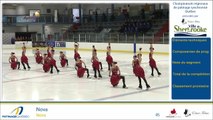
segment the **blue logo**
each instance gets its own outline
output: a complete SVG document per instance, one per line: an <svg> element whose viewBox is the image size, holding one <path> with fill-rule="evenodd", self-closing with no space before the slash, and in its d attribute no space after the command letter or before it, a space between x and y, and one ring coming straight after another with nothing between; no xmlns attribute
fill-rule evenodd
<svg viewBox="0 0 213 120"><path fill-rule="evenodd" d="M29 118L29 115L23 115L24 107L22 106L20 106L16 108L11 111L9 115L2 115L2 118Z"/></svg>
<svg viewBox="0 0 213 120"><path fill-rule="evenodd" d="M62 41L55 41L55 47L66 47L66 42Z"/></svg>
<svg viewBox="0 0 213 120"><path fill-rule="evenodd" d="M47 41L46 44L48 46L55 47L55 41L49 40L51 41Z"/></svg>
<svg viewBox="0 0 213 120"><path fill-rule="evenodd" d="M10 113L13 114L15 113L15 115L21 115L23 111L23 107L21 106L16 108Z"/></svg>

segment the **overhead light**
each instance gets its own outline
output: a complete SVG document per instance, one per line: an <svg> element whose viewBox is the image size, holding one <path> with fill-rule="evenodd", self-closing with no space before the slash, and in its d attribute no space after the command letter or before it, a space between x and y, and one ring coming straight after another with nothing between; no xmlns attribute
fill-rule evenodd
<svg viewBox="0 0 213 120"><path fill-rule="evenodd" d="M36 17L40 17L40 15L39 11L36 11L35 14Z"/></svg>

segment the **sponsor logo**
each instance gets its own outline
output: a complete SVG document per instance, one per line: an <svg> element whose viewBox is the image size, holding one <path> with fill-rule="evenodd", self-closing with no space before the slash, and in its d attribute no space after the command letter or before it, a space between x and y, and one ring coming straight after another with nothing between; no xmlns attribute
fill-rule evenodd
<svg viewBox="0 0 213 120"><path fill-rule="evenodd" d="M187 117L191 116L191 114L188 109L185 109L184 113L185 117Z"/></svg>
<svg viewBox="0 0 213 120"><path fill-rule="evenodd" d="M178 114L175 108L171 110L169 115L165 117L170 118L180 118L180 116L178 116Z"/></svg>
<svg viewBox="0 0 213 120"><path fill-rule="evenodd" d="M188 22L184 19L183 18L181 22L183 23L181 24L186 24Z"/></svg>
<svg viewBox="0 0 213 120"><path fill-rule="evenodd" d="M66 42L60 41L55 41L55 47L66 47Z"/></svg>
<svg viewBox="0 0 213 120"><path fill-rule="evenodd" d="M191 114L194 115L209 115L209 112L205 111L192 111Z"/></svg>
<svg viewBox="0 0 213 120"><path fill-rule="evenodd" d="M183 113L185 117L187 117L199 115L209 115L209 112L205 111L192 111L188 109L185 109Z"/></svg>
<svg viewBox="0 0 213 120"><path fill-rule="evenodd" d="M17 23L25 23L36 22L36 17L30 16L17 16L16 19Z"/></svg>
<svg viewBox="0 0 213 120"><path fill-rule="evenodd" d="M6 115L2 115L2 118L29 118L29 115L25 115L23 114L24 108L23 106L20 106L16 108L11 111L10 114Z"/></svg>
<svg viewBox="0 0 213 120"><path fill-rule="evenodd" d="M48 46L55 47L55 41L51 40L47 41L46 42L47 47Z"/></svg>
<svg viewBox="0 0 213 120"><path fill-rule="evenodd" d="M187 20L183 18L182 18L180 22L183 24L181 25L174 25L174 32L175 32L174 36L179 37L179 36L190 37L200 37L207 36L206 31L207 33L207 28L205 27L200 26L202 25L198 25L200 22L196 20Z"/></svg>

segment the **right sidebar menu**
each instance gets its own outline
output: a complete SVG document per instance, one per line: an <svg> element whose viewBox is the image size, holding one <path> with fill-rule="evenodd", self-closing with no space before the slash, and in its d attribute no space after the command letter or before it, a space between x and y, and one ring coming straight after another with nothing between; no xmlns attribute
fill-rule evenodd
<svg viewBox="0 0 213 120"><path fill-rule="evenodd" d="M172 41L172 99L210 99L211 97L211 49L210 47L211 43L210 38L173 38Z"/></svg>

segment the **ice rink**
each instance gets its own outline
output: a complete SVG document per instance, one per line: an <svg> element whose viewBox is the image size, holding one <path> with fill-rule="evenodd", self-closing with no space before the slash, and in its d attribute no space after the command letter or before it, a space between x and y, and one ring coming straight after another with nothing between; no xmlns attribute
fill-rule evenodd
<svg viewBox="0 0 213 120"><path fill-rule="evenodd" d="M31 70L24 70L21 64L21 70L12 70L8 61L9 56L12 51L16 53L16 55L20 62L21 50L3 49L2 61L3 63L3 71L2 75L3 81L3 100L14 100L47 101L89 101L140 101L169 100L170 91L169 82L169 55L159 55L155 54L153 56L162 75L159 78L155 70L155 76L151 78L151 69L149 66L148 54L143 54L142 66L144 69L147 80L151 87L147 92L145 89L145 85L142 80L143 90L138 90L138 78L134 76L131 64L132 60L133 54L129 53L112 53L113 61L117 61L121 71L121 74L125 76L128 89L122 89L122 80L117 88L113 88L110 83L110 78L108 75L107 64L105 60L106 58L106 52L98 52L98 59L102 62L103 66L103 70L101 73L103 78L99 79L95 79L93 76L94 74L90 60L91 58L91 51L79 51L83 61L84 61L89 69L90 73L91 79L87 79L85 74L83 78L78 78L77 73L74 67L73 51L66 51L66 54L69 60L69 67L62 68L59 61L59 54L55 55L60 72L58 75L54 68L54 74L44 73L41 64L36 64L34 56L32 50L28 49L27 54L31 68ZM57 53L60 51L56 51Z"/></svg>

